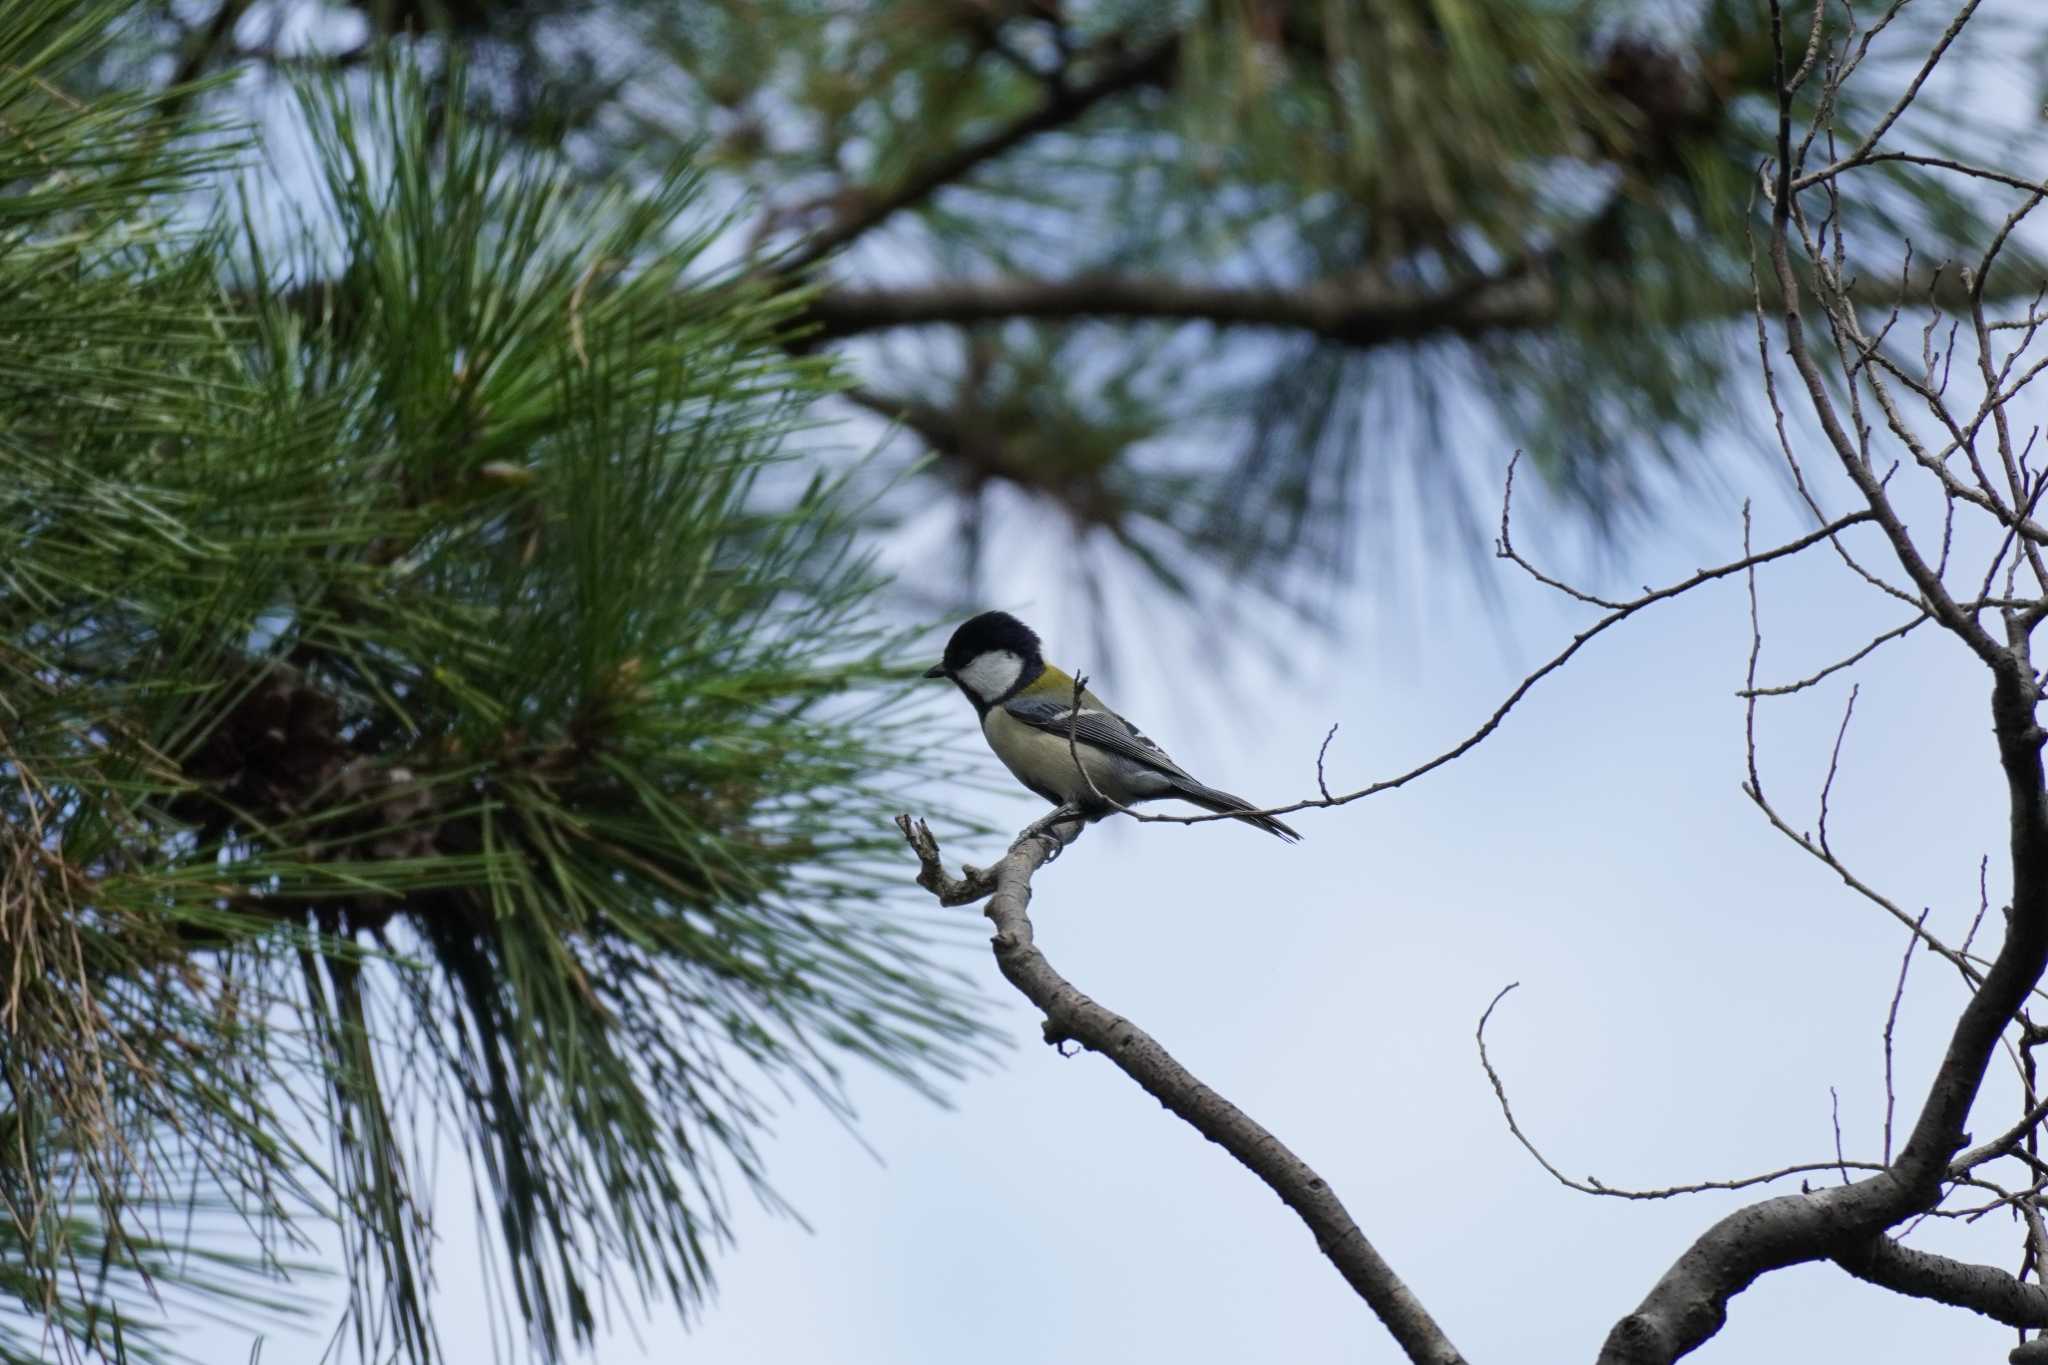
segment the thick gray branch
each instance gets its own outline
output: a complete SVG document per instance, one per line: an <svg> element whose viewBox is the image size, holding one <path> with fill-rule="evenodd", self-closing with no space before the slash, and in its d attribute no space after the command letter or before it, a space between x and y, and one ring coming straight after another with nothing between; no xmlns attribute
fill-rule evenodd
<svg viewBox="0 0 2048 1365"><path fill-rule="evenodd" d="M2019 1280L2003 1269L1960 1261L1904 1245L1880 1235L1834 1255L1835 1262L1855 1277L1899 1293L1972 1310L2013 1327L2048 1328L2048 1289Z"/></svg>
<svg viewBox="0 0 2048 1365"><path fill-rule="evenodd" d="M1271 1133L1189 1072L1141 1028L1092 1000L1060 975L1037 948L1028 909L1032 876L1061 846L1055 833L1025 834L992 869L955 879L945 872L934 837L923 823L904 816L897 821L922 864L918 881L950 905L987 895L984 912L997 929L991 944L1001 973L1045 1015L1044 1030L1048 1043L1072 1041L1107 1058L1157 1100L1260 1177L1311 1230L1320 1249L1386 1326L1410 1361L1423 1365L1462 1365L1463 1358L1421 1304L1364 1235L1327 1183Z"/></svg>

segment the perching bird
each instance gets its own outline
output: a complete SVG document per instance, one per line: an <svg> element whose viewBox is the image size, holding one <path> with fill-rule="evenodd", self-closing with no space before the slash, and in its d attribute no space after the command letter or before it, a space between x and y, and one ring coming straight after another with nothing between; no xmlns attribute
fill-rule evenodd
<svg viewBox="0 0 2048 1365"><path fill-rule="evenodd" d="M1079 716L1074 716L1075 678L1044 661L1038 636L1018 619L1004 612L986 612L963 623L949 640L942 662L926 671L927 678L950 678L975 706L990 748L1025 786L1041 797L1090 820L1102 818L1118 807L1159 799L1179 799L1241 820L1289 841L1300 837L1296 831L1237 796L1202 784L1124 718L1109 710L1090 690L1081 690Z"/></svg>

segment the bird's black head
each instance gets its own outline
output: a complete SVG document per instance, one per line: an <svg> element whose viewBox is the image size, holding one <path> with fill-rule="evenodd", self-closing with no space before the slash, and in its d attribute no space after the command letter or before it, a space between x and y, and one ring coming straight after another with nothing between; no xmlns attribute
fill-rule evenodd
<svg viewBox="0 0 2048 1365"><path fill-rule="evenodd" d="M924 674L930 678L952 678L979 706L991 703L1038 676L1044 667L1039 638L1028 626L1006 612L994 611L975 616L958 627L947 644L942 661Z"/></svg>

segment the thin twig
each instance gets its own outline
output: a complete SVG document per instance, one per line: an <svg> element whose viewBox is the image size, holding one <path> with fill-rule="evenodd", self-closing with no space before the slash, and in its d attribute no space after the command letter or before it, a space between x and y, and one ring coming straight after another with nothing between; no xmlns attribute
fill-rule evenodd
<svg viewBox="0 0 2048 1365"><path fill-rule="evenodd" d="M1755 726L1758 693L1755 682L1761 647L1760 613L1754 565L1745 571L1751 639L1745 675L1745 758L1750 791L1760 793L1762 789L1758 764ZM1749 555L1752 527L1750 502L1745 500L1742 511L1744 556Z"/></svg>
<svg viewBox="0 0 2048 1365"><path fill-rule="evenodd" d="M1924 909L1915 924L1915 934L1908 939L1883 1030L1885 1102L1882 1142L1882 1157L1888 1165L1892 1156L1892 1137L1895 1108L1894 1069L1894 1032L1914 949L1918 946L1930 910Z"/></svg>
<svg viewBox="0 0 2048 1365"><path fill-rule="evenodd" d="M1316 760L1317 786L1324 801L1332 800L1325 774L1325 759L1329 748L1339 728L1339 723L1333 722L1319 747Z"/></svg>
<svg viewBox="0 0 2048 1365"><path fill-rule="evenodd" d="M1843 1154L1843 1144L1839 1113L1839 1098L1836 1088L1831 1085L1829 1091L1831 1102L1831 1120L1836 1157L1835 1168L1839 1171L1842 1184L1846 1187L1850 1182L1846 1160Z"/></svg>
<svg viewBox="0 0 2048 1365"><path fill-rule="evenodd" d="M1497 730L1512 710L1541 682L1569 662L1583 647L1618 623L1653 605L1679 597L1703 585L1797 554L1837 535L1846 528L1876 519L1869 511L1848 513L1805 535L1772 548L1715 567L1698 570L1688 578L1630 599L1573 636L1563 650L1526 676L1476 729L1450 748L1396 776L1326 799L1313 799L1247 812L1232 811L1191 815L1156 814L1128 811L1130 818L1144 822L1192 824L1254 815L1284 815L1300 810L1341 806L1402 787L1468 754Z"/></svg>
<svg viewBox="0 0 2048 1365"><path fill-rule="evenodd" d="M1980 904L1960 951L1967 953L1988 911L1988 855L1980 855Z"/></svg>
<svg viewBox="0 0 2048 1365"><path fill-rule="evenodd" d="M1927 79L1974 12L1980 0L1966 0L1954 19L1937 41L1905 90L1864 139L1851 152L1823 170L1801 177L1796 183L1788 183L1787 192L1804 190L1866 161L1887 132L1912 103ZM1789 111L1790 87L1781 87L1781 109ZM1865 51L1870 39L1884 26L1881 22L1864 40ZM1781 122L1789 122L1789 112L1781 113ZM1892 14L1904 6L1895 3ZM1789 182L1789 166L1786 173Z"/></svg>
<svg viewBox="0 0 2048 1365"><path fill-rule="evenodd" d="M1707 1181L1655 1189L1636 1190L1611 1186L1590 1175L1583 1181L1572 1178L1556 1167L1523 1131L1513 1113L1502 1079L1490 1061L1485 1038L1485 1029L1498 1003L1519 986L1511 983L1498 992L1480 1018L1475 1035L1482 1066L1497 1097L1497 1102L1512 1135L1550 1176L1563 1185L1580 1193L1636 1201L1660 1200L1705 1192L1740 1190L1807 1173L1851 1168L1868 1171L1882 1170L1877 1164L1844 1161L1838 1149L1836 1161L1793 1165L1765 1173L1728 1180Z"/></svg>
<svg viewBox="0 0 2048 1365"><path fill-rule="evenodd" d="M1828 843L1827 826L1830 796L1837 773L1842 746L1851 720L1860 685L1854 685L1851 690L1831 753L1829 764L1820 794L1817 827L1818 842L1823 852L1833 857Z"/></svg>
<svg viewBox="0 0 2048 1365"><path fill-rule="evenodd" d="M1746 686L1735 694L1744 699L1788 695L1808 689L1834 674L1848 669L1868 657L1884 644L1902 638L1929 619L1928 614L1923 611L1904 623L1875 637L1849 656L1831 663L1814 673L1791 683L1760 687Z"/></svg>
<svg viewBox="0 0 2048 1365"><path fill-rule="evenodd" d="M1856 875L1836 856L1820 848L1812 837L1793 828L1754 787L1745 787L1744 791L1777 831L1833 871L1851 889L1885 911L1910 930L1937 956L1951 963L1972 986L1981 984L1982 974L1974 959L1947 945L1894 902Z"/></svg>
<svg viewBox="0 0 2048 1365"><path fill-rule="evenodd" d="M1128 807L1103 793L1081 760L1078 751L1077 728L1087 681L1086 675L1077 673L1074 678L1067 728L1068 743L1070 758L1094 797L1108 807L1129 814Z"/></svg>
<svg viewBox="0 0 2048 1365"><path fill-rule="evenodd" d="M1495 554L1513 563L1538 582L1577 601L1611 611L1624 609L1623 603L1591 594L1543 572L1516 550L1511 539L1511 508L1515 474L1523 452L1518 448L1511 457L1505 474L1502 508Z"/></svg>

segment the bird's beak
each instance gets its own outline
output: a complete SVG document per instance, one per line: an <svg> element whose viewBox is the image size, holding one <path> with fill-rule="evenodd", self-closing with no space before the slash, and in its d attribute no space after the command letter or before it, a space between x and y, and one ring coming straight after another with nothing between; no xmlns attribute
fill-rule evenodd
<svg viewBox="0 0 2048 1365"><path fill-rule="evenodd" d="M937 679L946 677L947 673L944 664L939 663L926 670L922 676L928 679Z"/></svg>

